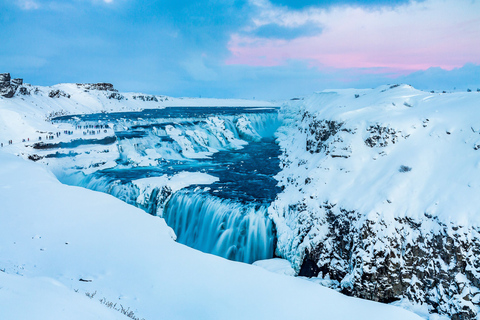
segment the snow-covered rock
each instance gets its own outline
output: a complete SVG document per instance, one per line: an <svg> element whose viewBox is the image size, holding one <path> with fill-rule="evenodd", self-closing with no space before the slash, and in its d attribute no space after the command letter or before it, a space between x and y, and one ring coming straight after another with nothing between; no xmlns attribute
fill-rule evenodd
<svg viewBox="0 0 480 320"><path fill-rule="evenodd" d="M23 84L23 79L11 79L11 77L9 73L4 73L0 74L0 96L7 98L12 98L15 94L17 88Z"/></svg>
<svg viewBox="0 0 480 320"><path fill-rule="evenodd" d="M416 90L408 85L393 85L370 90L352 90L324 91L302 100L289 102L283 108L285 123L278 133L280 145L284 153L282 157L282 170L278 176L283 191L272 205L269 212L276 225L278 237L277 254L289 260L299 275L317 276L347 294L377 301L390 302L404 298L416 303L429 305L430 311L448 315L455 319L473 319L478 315L480 299L480 152L480 93L428 93Z"/></svg>

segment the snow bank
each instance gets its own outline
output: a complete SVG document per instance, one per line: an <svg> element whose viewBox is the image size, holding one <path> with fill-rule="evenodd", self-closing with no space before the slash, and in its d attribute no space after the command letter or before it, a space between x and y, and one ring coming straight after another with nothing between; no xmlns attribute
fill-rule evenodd
<svg viewBox="0 0 480 320"><path fill-rule="evenodd" d="M89 319L106 320L124 320L128 319L126 316L99 303L97 299L91 299L82 294L76 293L62 284L50 278L32 278L0 272L0 319L25 319L47 320L58 319L81 320Z"/></svg>
<svg viewBox="0 0 480 320"><path fill-rule="evenodd" d="M169 177L170 176L165 175L160 177L155 177L133 180L132 183L137 186L141 190L146 190L145 192L149 193L147 190L160 187L167 186L174 192L184 188L191 185L197 185L211 184L218 181L218 178L208 174L200 172L181 172Z"/></svg>
<svg viewBox="0 0 480 320"><path fill-rule="evenodd" d="M274 259L269 259L254 261L253 265L257 266L269 271L280 274L284 275L293 276L295 275L295 271L291 266L290 262L288 260L276 258L272 258Z"/></svg>
<svg viewBox="0 0 480 320"><path fill-rule="evenodd" d="M174 242L163 219L152 216L111 196L81 188L62 185L53 175L36 164L0 152L0 201L2 205L0 212L0 267L8 275L0 275L1 318L17 318L21 305L26 318L39 318L33 312L39 311L39 302L53 300L64 306L67 319L78 310L83 319L115 319L111 309L102 310L93 305L96 299L102 299L128 307L138 317L148 319L283 319L324 317L330 319L419 319L416 315L395 307L347 297L304 280L278 275L247 264L237 263L199 252ZM58 308L50 307L39 313L46 318L58 318ZM97 294L90 302L85 300L85 292ZM29 279L42 277L39 290L36 280ZM61 282L59 289L48 289ZM22 280L13 280L13 273ZM11 291L14 286L17 293Z"/></svg>

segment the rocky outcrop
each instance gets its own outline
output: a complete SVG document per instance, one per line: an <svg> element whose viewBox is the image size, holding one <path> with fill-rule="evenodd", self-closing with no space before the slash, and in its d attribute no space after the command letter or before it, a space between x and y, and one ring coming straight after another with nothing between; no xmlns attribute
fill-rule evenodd
<svg viewBox="0 0 480 320"><path fill-rule="evenodd" d="M125 99L125 97L123 95L116 92L113 92L107 95L108 100L109 99L114 99L120 101Z"/></svg>
<svg viewBox="0 0 480 320"><path fill-rule="evenodd" d="M118 92L118 90L114 89L114 88L113 84L107 83L84 83L86 84L77 83L77 86L80 87L84 88L86 90L92 90L109 91Z"/></svg>
<svg viewBox="0 0 480 320"><path fill-rule="evenodd" d="M17 79L12 79L11 82L11 86L17 88L23 84L23 79L19 78L15 78Z"/></svg>
<svg viewBox="0 0 480 320"><path fill-rule="evenodd" d="M23 79L11 79L11 77L9 73L3 73L1 74L0 75L0 96L7 98L11 98L15 95L17 88L21 86L23 83Z"/></svg>
<svg viewBox="0 0 480 320"><path fill-rule="evenodd" d="M50 98L57 98L64 97L69 98L71 97L70 94L67 93L62 90L56 89L52 90L48 94Z"/></svg>
<svg viewBox="0 0 480 320"><path fill-rule="evenodd" d="M31 95L30 91L25 87L23 86L18 89L18 94L23 95Z"/></svg>
<svg viewBox="0 0 480 320"><path fill-rule="evenodd" d="M366 130L369 134L369 138L365 139L365 144L370 147L373 148L377 146L382 147L386 147L389 143L394 144L398 141L398 137L402 132L396 132L395 129L382 126L377 124L369 126Z"/></svg>
<svg viewBox="0 0 480 320"><path fill-rule="evenodd" d="M146 95L134 95L132 98L135 100L148 101L146 102L151 101L158 102L158 99L153 95L150 96Z"/></svg>
<svg viewBox="0 0 480 320"><path fill-rule="evenodd" d="M417 303L430 305L432 312L450 315L454 319L475 319L480 297L479 285L480 263L477 257L480 252L480 236L479 229L440 223L433 216L426 216L422 219L398 218L391 220L380 217L370 217L366 219L356 211L350 211L330 203L325 203L314 213L309 213L306 205L299 204L294 210L304 209L299 220L300 243L315 228L325 229L326 233L315 241L315 245L306 248L299 275L329 279L329 286L349 295L371 300L388 303L405 298ZM434 225L436 230L432 232L426 225Z"/></svg>

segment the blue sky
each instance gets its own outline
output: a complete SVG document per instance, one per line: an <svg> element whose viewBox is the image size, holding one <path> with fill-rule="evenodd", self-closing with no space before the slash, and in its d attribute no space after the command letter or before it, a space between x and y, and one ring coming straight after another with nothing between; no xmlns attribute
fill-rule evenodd
<svg viewBox="0 0 480 320"><path fill-rule="evenodd" d="M177 96L279 99L308 94L322 89L340 87L372 87L387 83L407 82L421 89L452 90L480 87L480 5L478 0L372 1L344 1L244 0L205 1L175 0L159 1L107 0L0 0L0 72L8 72L32 84L49 85L64 82L110 82L123 91L136 91Z"/></svg>

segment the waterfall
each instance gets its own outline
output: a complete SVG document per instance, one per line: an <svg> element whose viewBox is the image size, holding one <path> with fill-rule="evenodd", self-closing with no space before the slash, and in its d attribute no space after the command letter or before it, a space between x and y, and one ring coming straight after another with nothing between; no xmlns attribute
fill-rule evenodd
<svg viewBox="0 0 480 320"><path fill-rule="evenodd" d="M274 251L274 234L272 222L266 215L266 206L253 205L217 198L205 193L193 193L186 191L181 191L174 194L165 206L163 216L169 226L173 228L177 236L177 241L201 251L214 254L232 260L251 263L257 260L272 258Z"/></svg>
<svg viewBox="0 0 480 320"><path fill-rule="evenodd" d="M274 135L283 120L276 110L268 109L242 108L238 110L231 108L176 108L153 110L136 113L87 115L81 119L70 117L61 120L75 125L92 125L104 121L115 131L118 150L117 166L92 172L89 166L80 167L75 158L102 157L103 153L92 153L86 148L75 150L63 164L67 164L64 168L56 170L55 174L62 183L78 186L110 194L151 214L163 217L168 225L173 228L177 236L177 241L196 249L232 260L250 263L258 260L272 258L274 254L275 234L273 223L267 216L267 203L276 191L275 183L269 180L278 170L278 146L274 145ZM217 177L219 181L206 187L196 186L194 181L183 190L188 183L179 184L168 179L181 172L201 172ZM165 177L150 183L137 183L143 179ZM256 201L250 204L247 200Z"/></svg>
<svg viewBox="0 0 480 320"><path fill-rule="evenodd" d="M273 137L274 133L281 124L278 113L246 114L234 116L211 116L201 120L189 119L161 119L125 122L122 125L124 129L120 130L121 125L115 125L116 132L119 138L118 144L120 156L119 162L126 165L143 166L155 166L165 160L181 160L187 158L193 159L206 158L219 151L240 149L249 142L258 141L266 137Z"/></svg>
<svg viewBox="0 0 480 320"><path fill-rule="evenodd" d="M92 174L86 175L81 172L71 174L57 173L56 175L60 182L68 185L84 187L88 189L106 193L111 195L125 202L133 205L137 205L137 198L139 194L138 188L135 188L132 183L123 183L117 179L113 179L105 175Z"/></svg>

